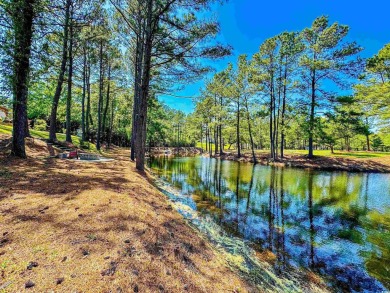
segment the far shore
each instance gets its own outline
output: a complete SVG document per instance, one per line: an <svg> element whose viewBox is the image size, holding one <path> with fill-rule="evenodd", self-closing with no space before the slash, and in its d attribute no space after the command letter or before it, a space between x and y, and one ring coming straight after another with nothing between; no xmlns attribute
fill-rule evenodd
<svg viewBox="0 0 390 293"><path fill-rule="evenodd" d="M271 160L266 150L258 151L255 152L256 158L256 163L262 165L271 165L281 167L290 167L329 171L365 172L380 173L390 173L390 153L372 152L349 152L337 151L333 154L329 151L318 151L312 159L308 158L304 151L300 151L286 150L286 156L275 161ZM246 150L238 157L236 152L230 150L225 152L221 155L212 155L198 147L161 147L159 148L151 148L150 154L155 155L178 155L182 156L191 155L200 155L208 157L219 158L225 160L245 162L253 163L254 161L251 153Z"/></svg>

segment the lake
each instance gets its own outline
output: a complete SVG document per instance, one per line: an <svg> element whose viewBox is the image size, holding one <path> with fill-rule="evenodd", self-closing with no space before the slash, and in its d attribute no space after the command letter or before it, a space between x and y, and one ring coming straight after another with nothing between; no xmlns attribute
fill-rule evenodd
<svg viewBox="0 0 390 293"><path fill-rule="evenodd" d="M330 287L340 292L384 292L390 290L390 174L331 172L316 171L292 168L271 167L203 157L161 157L149 158L149 166L153 173L178 193L172 198L184 198L188 206L202 217L208 217L229 236L245 240L252 248L261 253L277 274L295 270L309 271L321 276Z"/></svg>

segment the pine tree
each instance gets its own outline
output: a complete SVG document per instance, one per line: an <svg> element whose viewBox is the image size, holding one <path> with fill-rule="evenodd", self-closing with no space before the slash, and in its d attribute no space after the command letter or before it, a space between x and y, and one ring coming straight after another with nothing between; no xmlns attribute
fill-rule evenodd
<svg viewBox="0 0 390 293"><path fill-rule="evenodd" d="M29 83L31 49L33 34L33 23L35 15L34 6L37 4L35 0L15 0L11 2L11 14L15 44L13 55L13 76L12 80L13 84L13 112L14 110L13 125L12 154L16 156L24 158L26 157L25 146L25 138L28 134L27 121L27 103Z"/></svg>
<svg viewBox="0 0 390 293"><path fill-rule="evenodd" d="M348 35L349 30L348 26L335 23L329 25L329 19L325 16L321 16L314 21L311 27L303 30L301 36L305 46L305 51L299 62L302 69L302 90L310 97L309 122L309 152L308 154L309 158L313 158L313 148L316 113L316 109L320 104L321 100L329 100L332 96L324 90L322 83L325 79L331 81L338 86L346 86L348 77L357 77L359 73L362 64L360 60L354 57L363 49L355 43L350 43L344 42L344 38Z"/></svg>

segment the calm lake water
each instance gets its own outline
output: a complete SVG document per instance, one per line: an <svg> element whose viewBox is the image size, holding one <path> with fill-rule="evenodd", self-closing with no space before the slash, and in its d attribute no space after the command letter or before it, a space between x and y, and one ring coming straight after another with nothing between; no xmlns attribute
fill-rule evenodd
<svg viewBox="0 0 390 293"><path fill-rule="evenodd" d="M229 235L248 240L256 250L266 254L275 271L281 273L292 268L310 270L322 276L335 291L370 292L388 292L390 288L390 174L378 174L312 171L292 168L279 168L200 157L157 157L149 159L149 166L156 175L180 192L182 196L188 197L193 204L192 208L204 216L210 217Z"/></svg>

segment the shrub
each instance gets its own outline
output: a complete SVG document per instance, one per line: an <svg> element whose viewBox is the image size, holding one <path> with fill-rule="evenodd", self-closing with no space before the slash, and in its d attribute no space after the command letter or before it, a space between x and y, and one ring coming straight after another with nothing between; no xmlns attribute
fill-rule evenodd
<svg viewBox="0 0 390 293"><path fill-rule="evenodd" d="M47 129L47 124L45 120L41 119L36 119L34 125L34 130L41 131L46 131Z"/></svg>

